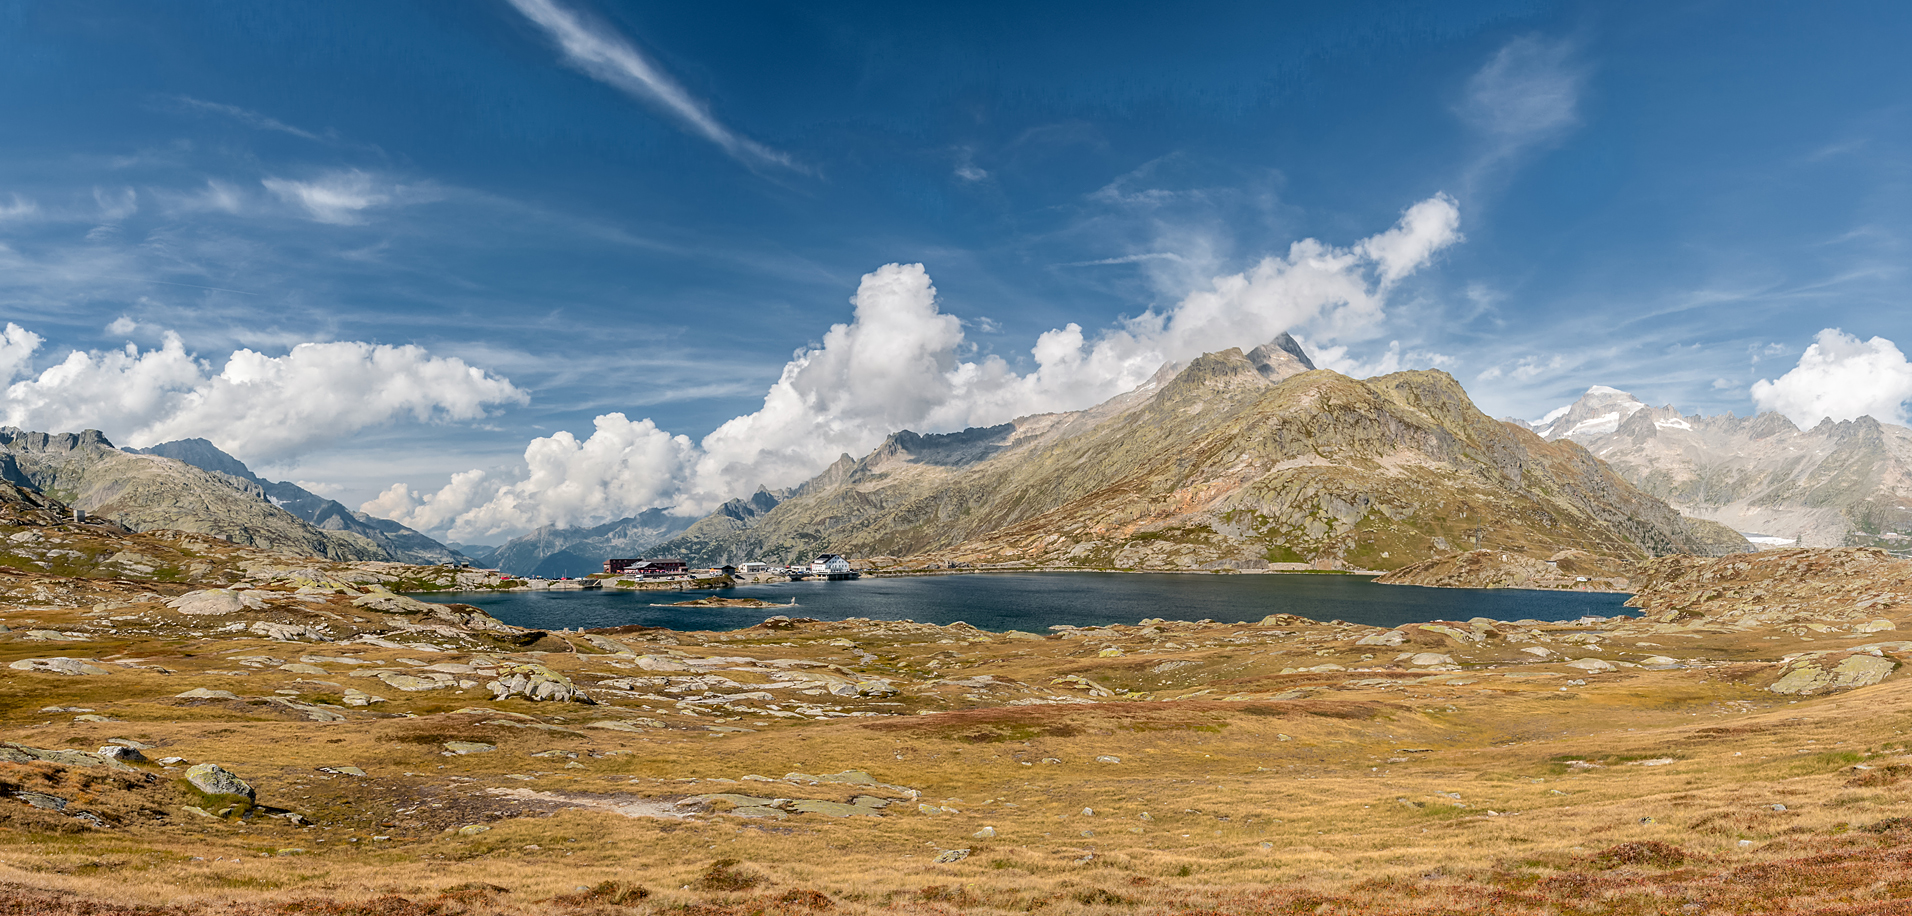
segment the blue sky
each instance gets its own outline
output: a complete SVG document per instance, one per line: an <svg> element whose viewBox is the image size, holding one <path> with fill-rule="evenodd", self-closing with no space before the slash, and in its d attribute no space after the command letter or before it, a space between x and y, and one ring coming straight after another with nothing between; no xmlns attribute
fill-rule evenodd
<svg viewBox="0 0 1912 916"><path fill-rule="evenodd" d="M1899 4L1571 3L1180 4L658 4L584 0L317 4L0 3L0 319L10 421L41 427L98 426L122 443L203 434L261 468L436 531L491 542L536 523L602 520L656 504L697 508L759 482L785 486L898 424L928 429L1076 405L1136 379L1131 365L1199 347L1252 346L1285 321L1343 372L1438 366L1458 376L1490 414L1535 417L1600 383L1690 410L1752 412L1751 385L1792 372L1823 329L1819 356L1888 381L1860 407L1903 419L1902 354L1869 338L1905 342L1912 65L1900 46L1912 9ZM1304 238L1346 255L1328 279L1354 283L1354 305L1295 279ZM1128 334L1100 370L1031 350L1074 324L1086 355L1109 333ZM1205 331L1177 332L1220 279L1243 275L1251 291ZM1373 242L1425 202L1411 257L1390 261ZM1794 415L1820 403L1803 374L1798 398L1761 402ZM1257 264L1290 280L1260 286Z"/></svg>

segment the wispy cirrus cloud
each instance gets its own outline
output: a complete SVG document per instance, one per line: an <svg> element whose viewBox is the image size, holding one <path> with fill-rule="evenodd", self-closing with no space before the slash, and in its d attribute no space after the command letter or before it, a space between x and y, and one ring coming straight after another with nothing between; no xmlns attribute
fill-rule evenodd
<svg viewBox="0 0 1912 916"><path fill-rule="evenodd" d="M382 176L376 176L357 169L326 172L309 180L296 180L273 177L262 179L262 185L286 203L303 210L306 216L315 221L338 225L355 225L366 221L366 211L386 205L403 205L437 200L442 194L442 189L429 182L414 184L400 184Z"/></svg>
<svg viewBox="0 0 1912 916"><path fill-rule="evenodd" d="M279 132L317 142L328 142L330 138L286 123L266 115L237 106L203 100L184 95L168 97L168 101L180 108L225 117L252 128Z"/></svg>
<svg viewBox="0 0 1912 916"><path fill-rule="evenodd" d="M1508 42L1469 80L1457 114L1480 133L1487 146L1469 170L1468 185L1478 184L1485 176L1531 148L1559 140L1581 123L1579 109L1588 69L1577 59L1575 44L1565 40L1549 40L1540 36L1525 36Z"/></svg>
<svg viewBox="0 0 1912 916"><path fill-rule="evenodd" d="M551 0L507 0L514 8L541 28L560 46L567 61L590 76L634 96L660 105L690 128L747 165L771 165L802 171L790 156L741 135L718 121L704 102L696 98L627 41L608 29L587 24L578 14Z"/></svg>
<svg viewBox="0 0 1912 916"><path fill-rule="evenodd" d="M1080 267L1122 265L1154 260L1164 260L1180 263L1187 263L1188 259L1179 254L1171 252L1146 252L1137 254L1112 257L1084 261L1070 262L1058 265L1064 267Z"/></svg>

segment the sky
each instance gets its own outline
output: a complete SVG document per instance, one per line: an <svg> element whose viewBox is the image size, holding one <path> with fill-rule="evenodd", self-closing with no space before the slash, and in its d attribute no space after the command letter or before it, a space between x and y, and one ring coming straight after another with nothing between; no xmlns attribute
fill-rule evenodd
<svg viewBox="0 0 1912 916"><path fill-rule="evenodd" d="M1293 331L1324 366L1353 376L1434 367L1455 375L1490 415L1537 418L1599 383L1703 414L1778 410L1802 425L1863 415L1904 424L1912 385L1906 240L1912 237L1912 58L1901 50L1912 7L1891 3L1545 2L1078 4L635 3L616 0L464 0L296 4L0 1L0 372L6 424L41 430L99 429L128 447L201 435L265 473L460 543L495 543L539 525L597 523L660 506L695 515L760 486L791 486L898 429L946 431L1090 405L1147 382L1163 364Z"/></svg>

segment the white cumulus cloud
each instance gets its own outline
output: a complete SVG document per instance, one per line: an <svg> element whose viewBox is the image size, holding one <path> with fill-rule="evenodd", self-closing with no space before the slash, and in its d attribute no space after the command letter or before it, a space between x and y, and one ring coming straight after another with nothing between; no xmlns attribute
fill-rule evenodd
<svg viewBox="0 0 1912 916"><path fill-rule="evenodd" d="M932 432L1001 423L1021 415L1086 408L1142 384L1165 363L1186 361L1204 352L1263 343L1291 328L1325 344L1372 335L1393 284L1459 239L1457 206L1443 194L1410 207L1395 227L1345 248L1306 239L1240 273L1218 277L1165 311L1152 310L1092 337L1074 323L1040 334L1030 352L1035 369L1019 374L1002 358L963 359L969 348L960 319L941 312L928 274L921 265L889 264L863 277L855 296L853 320L832 326L818 347L800 353L787 364L758 411L730 420L696 443L620 413L600 416L590 437L581 440L567 432L533 440L526 450L523 479L501 482L470 471L437 493L420 494L400 484L363 506L364 511L465 540L555 523L596 523L661 506L698 514L760 485L789 486L810 478L842 454L861 455L900 428Z"/></svg>
<svg viewBox="0 0 1912 916"><path fill-rule="evenodd" d="M247 349L232 351L219 368L189 352L176 332L166 332L158 349L143 351L130 342L121 349L92 352L76 350L34 376L29 364L42 339L10 323L0 341L0 370L9 382L0 401L5 424L48 431L98 428L118 443L139 446L180 438L204 437L246 461L281 459L368 428L407 418L422 421L478 419L493 405L524 402L526 396L509 382L455 358L433 356L420 347L347 342L304 343L277 357Z"/></svg>
<svg viewBox="0 0 1912 916"><path fill-rule="evenodd" d="M0 333L0 385L9 382L30 367L33 354L37 351L44 339L10 321Z"/></svg>
<svg viewBox="0 0 1912 916"><path fill-rule="evenodd" d="M1826 417L1839 422L1865 416L1900 425L1907 423L1906 402L1912 399L1912 364L1892 341L1876 336L1864 341L1835 327L1820 331L1792 369L1775 380L1760 380L1751 386L1751 396L1761 411L1777 411L1802 427L1811 427Z"/></svg>

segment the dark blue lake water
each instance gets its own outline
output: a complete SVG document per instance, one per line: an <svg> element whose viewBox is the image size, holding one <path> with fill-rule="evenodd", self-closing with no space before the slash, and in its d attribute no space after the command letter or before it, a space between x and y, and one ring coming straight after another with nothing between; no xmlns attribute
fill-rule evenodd
<svg viewBox="0 0 1912 916"><path fill-rule="evenodd" d="M587 628L640 624L682 630L730 630L751 626L774 614L832 620L860 617L944 624L962 621L986 630L1042 630L1051 625L1133 624L1144 618L1254 622L1269 614L1287 613L1324 621L1336 619L1376 626L1471 618L1561 620L1626 613L1622 594L1504 590L1444 589L1375 584L1366 576L1298 574L1222 575L1090 573L1031 573L794 582L681 592L571 591L419 595L423 600L476 605L509 624L540 629ZM785 609L682 608L668 604L712 595L797 604Z"/></svg>

